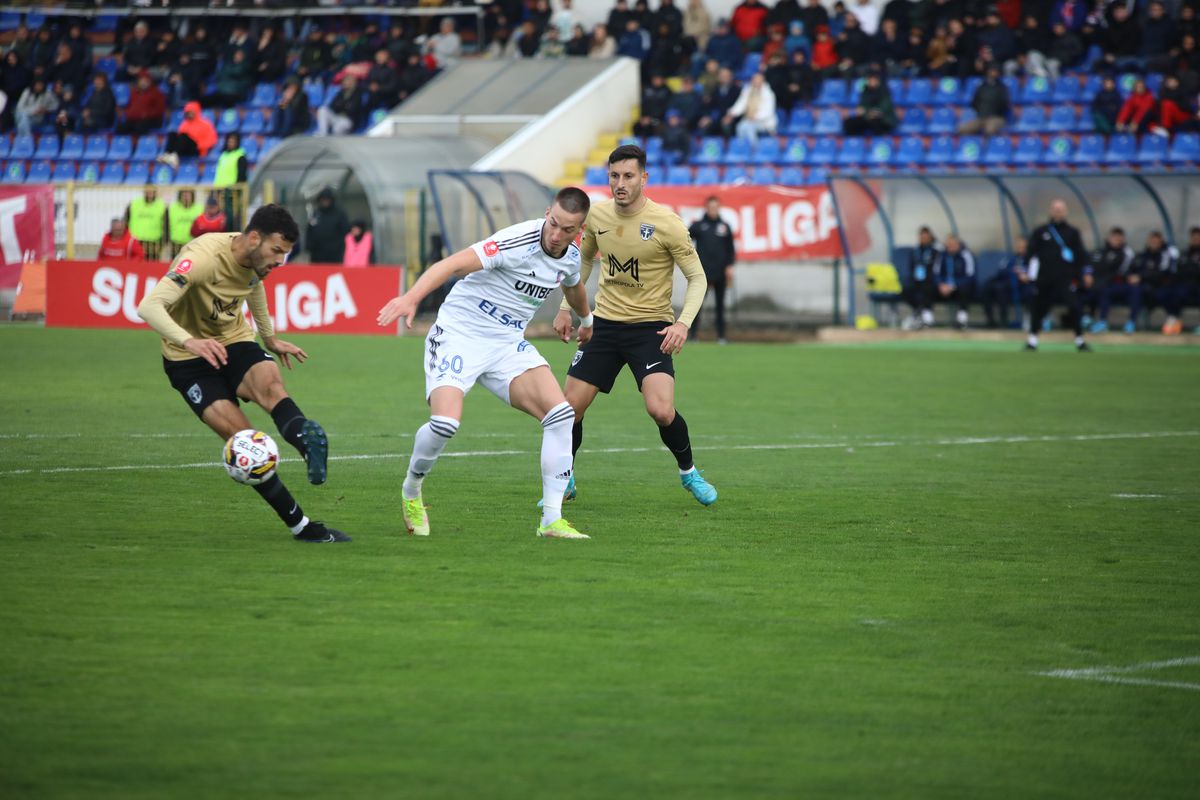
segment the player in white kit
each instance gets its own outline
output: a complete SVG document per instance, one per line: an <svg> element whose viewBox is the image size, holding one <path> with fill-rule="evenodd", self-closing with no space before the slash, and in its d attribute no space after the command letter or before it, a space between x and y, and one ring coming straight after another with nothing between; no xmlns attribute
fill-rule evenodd
<svg viewBox="0 0 1200 800"><path fill-rule="evenodd" d="M466 276L451 289L427 337L425 355L426 397L431 409L430 420L417 431L402 492L404 521L410 534L429 535L429 521L421 496L422 482L461 423L465 395L477 382L508 404L542 421L541 469L543 480L543 510L537 536L558 538L588 539L561 516L563 494L572 473L571 433L575 415L544 358L524 337L524 328L544 301L561 283L566 300L581 319L578 337L581 345L591 338L592 318L586 290L580 279L580 253L575 243L591 205L586 194L575 187L561 189L544 218L518 223L432 265L407 292L391 300L379 311L378 324L387 326L403 316L409 329L421 300L455 274Z"/></svg>

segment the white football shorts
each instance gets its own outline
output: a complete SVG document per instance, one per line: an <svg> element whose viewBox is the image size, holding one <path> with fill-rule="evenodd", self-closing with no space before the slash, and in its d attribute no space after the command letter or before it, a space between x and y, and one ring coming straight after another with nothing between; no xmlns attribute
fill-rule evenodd
<svg viewBox="0 0 1200 800"><path fill-rule="evenodd" d="M465 394L478 383L509 405L509 385L513 379L531 369L549 364L532 344L522 339L492 337L485 333L464 334L446 329L435 323L426 338L424 357L427 401L434 389L444 386L458 388Z"/></svg>

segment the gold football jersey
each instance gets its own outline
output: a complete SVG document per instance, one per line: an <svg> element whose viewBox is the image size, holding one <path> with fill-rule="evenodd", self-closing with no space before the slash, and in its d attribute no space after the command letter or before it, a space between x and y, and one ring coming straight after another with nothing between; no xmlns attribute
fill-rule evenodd
<svg viewBox="0 0 1200 800"><path fill-rule="evenodd" d="M618 215L613 199L601 201L591 205L581 243L581 264L584 281L590 274L595 256L599 254L599 275L595 314L604 319L623 322L675 321L671 302L674 268L677 263L688 281L688 289L679 321L690 326L701 305L707 286L703 270L685 225L676 214L648 198L639 213L629 216Z"/></svg>
<svg viewBox="0 0 1200 800"><path fill-rule="evenodd" d="M181 346L189 338L213 339L224 345L255 339L255 333L242 312L243 303L248 301L259 331L264 337L273 335L264 286L254 270L236 263L230 246L239 233L213 233L200 236L185 246L172 263L165 277L158 282L139 308L144 319L163 336L162 353L169 360L188 360L196 357Z"/></svg>

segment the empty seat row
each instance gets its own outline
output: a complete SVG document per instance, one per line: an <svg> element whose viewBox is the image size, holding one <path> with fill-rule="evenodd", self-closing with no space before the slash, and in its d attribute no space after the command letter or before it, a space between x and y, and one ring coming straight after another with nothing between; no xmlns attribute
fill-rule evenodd
<svg viewBox="0 0 1200 800"><path fill-rule="evenodd" d="M1085 76L1065 75L1056 80L1043 77L1030 77L1023 81L1014 77L1001 78L1009 90L1010 100L1013 104L1089 103L1101 89L1103 76L1093 74ZM887 83L895 106L968 105L984 79L977 77L966 78L944 77L934 78L888 79ZM819 106L856 106L864 81L860 79L848 81L837 79L825 79L812 104ZM1140 76L1132 73L1125 73L1117 77L1118 89L1127 96ZM1162 80L1162 75L1152 74L1143 77L1152 92L1157 92Z"/></svg>
<svg viewBox="0 0 1200 800"><path fill-rule="evenodd" d="M737 184L800 186L820 184L826 182L828 174L824 168L816 167L809 169L798 166L775 167L766 165L750 168L735 166L721 168L712 165L693 168L685 165L664 167L665 172L656 178L665 184L675 186ZM590 167L585 174L585 183L590 186L607 184L607 171L602 167Z"/></svg>
<svg viewBox="0 0 1200 800"><path fill-rule="evenodd" d="M216 170L215 162L203 166L195 161L182 163L177 172L165 164L150 162L106 162L88 161L77 164L72 161L53 162L45 160L33 161L26 166L25 161L13 160L3 164L3 183L41 183L75 181L105 185L180 184L211 184L215 178Z"/></svg>
<svg viewBox="0 0 1200 800"><path fill-rule="evenodd" d="M137 138L125 135L92 134L86 136L78 134L68 134L60 140L58 134L44 134L39 137L27 136L15 136L10 140L8 136L0 136L0 158L51 160L55 159L78 160L153 160L164 151L166 137L158 134L147 134ZM242 146L250 161L257 161L261 153L265 153L279 143L280 139L276 137L264 137L261 142L252 135L242 140ZM220 151L215 147L208 156L215 159Z"/></svg>

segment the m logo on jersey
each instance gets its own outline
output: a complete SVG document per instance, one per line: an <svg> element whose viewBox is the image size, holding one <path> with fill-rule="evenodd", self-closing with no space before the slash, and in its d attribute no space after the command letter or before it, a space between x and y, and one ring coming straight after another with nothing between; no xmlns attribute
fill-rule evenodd
<svg viewBox="0 0 1200 800"><path fill-rule="evenodd" d="M608 258L610 271L610 277L614 277L619 272L623 273L628 272L634 281L639 281L638 275L639 263L637 257L632 257L628 260L622 263L614 255L609 254Z"/></svg>
<svg viewBox="0 0 1200 800"><path fill-rule="evenodd" d="M494 241L490 240L485 242L482 249L485 255L492 257L496 256L500 250L499 245Z"/></svg>
<svg viewBox="0 0 1200 800"><path fill-rule="evenodd" d="M655 225L644 223L640 225L640 234L642 239L647 241L651 239L655 231Z"/></svg>
<svg viewBox="0 0 1200 800"><path fill-rule="evenodd" d="M210 316L210 321L217 321L223 315L230 317L236 317L239 312L241 301L237 300L231 301L227 304L221 302L218 298L214 298L212 302L212 312Z"/></svg>

